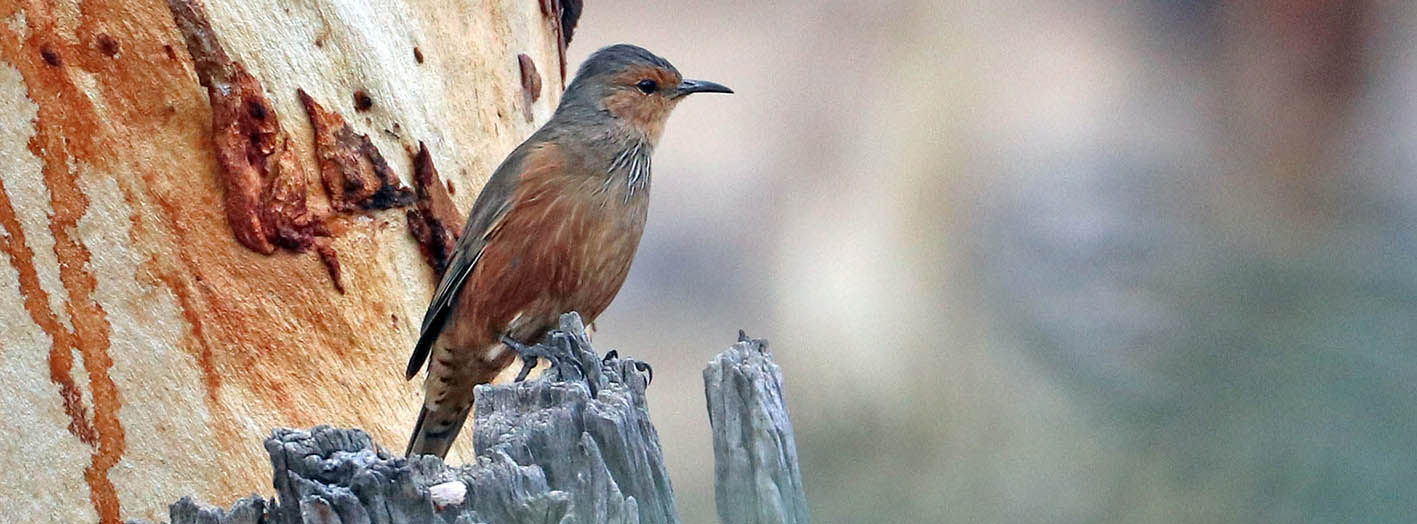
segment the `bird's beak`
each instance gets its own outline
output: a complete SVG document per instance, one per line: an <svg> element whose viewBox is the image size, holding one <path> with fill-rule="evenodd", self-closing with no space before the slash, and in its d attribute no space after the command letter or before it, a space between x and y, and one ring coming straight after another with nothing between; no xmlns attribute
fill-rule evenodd
<svg viewBox="0 0 1417 524"><path fill-rule="evenodd" d="M681 82L674 92L674 98L694 93L706 92L717 93L733 93L733 90L723 85L714 82L699 80L694 80L686 79Z"/></svg>

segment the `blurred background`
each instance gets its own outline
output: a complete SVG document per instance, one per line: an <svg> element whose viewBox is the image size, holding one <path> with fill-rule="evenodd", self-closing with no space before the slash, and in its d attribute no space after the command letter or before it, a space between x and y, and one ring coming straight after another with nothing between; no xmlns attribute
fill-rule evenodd
<svg viewBox="0 0 1417 524"><path fill-rule="evenodd" d="M572 67L603 44L636 42L670 59L688 76L724 82L738 94L695 96L677 109L658 150L649 228L626 288L598 323L597 344L652 361L658 376L649 396L686 522L714 522L712 451L699 371L743 329L768 340L784 372L809 503L817 522L1034 522L1397 521L1410 519L1417 494L1417 67L1417 2L1297 0L1087 2L597 0L589 3L570 50Z"/></svg>

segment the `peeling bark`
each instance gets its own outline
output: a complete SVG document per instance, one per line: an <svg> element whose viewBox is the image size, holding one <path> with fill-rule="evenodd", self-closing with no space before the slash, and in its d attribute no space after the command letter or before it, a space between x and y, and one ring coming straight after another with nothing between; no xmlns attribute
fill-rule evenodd
<svg viewBox="0 0 1417 524"><path fill-rule="evenodd" d="M563 88L567 77L565 51L571 40L583 8L583 0L540 0L539 4L543 15L551 18L558 40L558 58L561 81Z"/></svg>
<svg viewBox="0 0 1417 524"><path fill-rule="evenodd" d="M308 186L305 168L290 147L288 134L281 129L278 116L261 83L239 63L230 59L213 30L201 1L171 0L169 6L191 54L200 84L207 87L212 113L212 137L215 154L221 166L227 220L237 240L252 250L269 256L279 247L301 253L315 247L317 237L332 236L324 223L325 213L312 211L308 204ZM319 253L338 289L342 290L338 260L326 245Z"/></svg>
<svg viewBox="0 0 1417 524"><path fill-rule="evenodd" d="M381 154L367 135L354 132L340 115L326 110L304 91L300 90L298 94L314 128L317 158L323 182L333 208L342 212L383 209L406 206L414 201L413 192L401 184ZM358 104L366 109L373 104L368 100L368 105Z"/></svg>
<svg viewBox="0 0 1417 524"><path fill-rule="evenodd" d="M540 97L542 85L540 76L532 59L527 54L518 54L518 59L521 82L523 93L523 103L522 108L524 117L529 121L533 120L532 106Z"/></svg>
<svg viewBox="0 0 1417 524"><path fill-rule="evenodd" d="M440 179L426 145L421 142L414 160L414 182L417 199L415 208L406 212L410 232L418 242L423 255L437 275L441 275L447 266L465 222L465 215L459 212L452 201L448 189Z"/></svg>

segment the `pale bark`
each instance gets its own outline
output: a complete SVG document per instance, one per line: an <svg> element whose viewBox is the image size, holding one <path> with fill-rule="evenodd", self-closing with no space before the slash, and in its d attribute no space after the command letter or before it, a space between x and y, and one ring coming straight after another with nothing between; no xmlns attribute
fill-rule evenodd
<svg viewBox="0 0 1417 524"><path fill-rule="evenodd" d="M6 438L0 466L0 515L15 522L110 522L122 518L166 519L170 502L188 494L202 500L230 500L270 488L266 458L256 444L274 428L331 424L364 428L377 442L400 443L406 438L420 399L420 384L403 380L402 370L436 277L410 234L404 208L332 210L320 177L310 122L296 92L302 89L328 111L340 114L354 134L366 134L401 184L412 186L412 151L425 142L456 208L466 211L494 166L552 112L561 94L557 20L537 0L322 0L310 2L212 0L205 8L220 46L260 84L290 151L281 168L301 173L311 210L328 233L305 248L262 254L233 237L213 130L213 106L165 0L114 2L0 1L0 377L0 434ZM338 292L315 250L324 241L338 257L344 293ZM529 57L542 77L539 98L524 95L520 54ZM470 438L450 458L472 457Z"/></svg>

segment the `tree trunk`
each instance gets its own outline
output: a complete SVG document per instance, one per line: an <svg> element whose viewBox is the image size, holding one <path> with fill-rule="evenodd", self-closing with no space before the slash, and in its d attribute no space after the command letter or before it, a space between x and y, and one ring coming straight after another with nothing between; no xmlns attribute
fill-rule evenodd
<svg viewBox="0 0 1417 524"><path fill-rule="evenodd" d="M323 0L293 3L274 0L84 2L0 1L0 367L0 433L6 440L0 463L0 513L16 522L115 522L123 518L165 519L170 502L188 494L203 500L232 500L270 487L265 455L256 444L274 428L327 424L365 428L378 442L403 442L416 415L420 386L401 375L434 283L436 266L481 185L502 157L552 113L564 81L561 54L574 20L557 1ZM470 439L464 439L451 460L472 456ZM426 149L415 178L414 155L422 143Z"/></svg>

